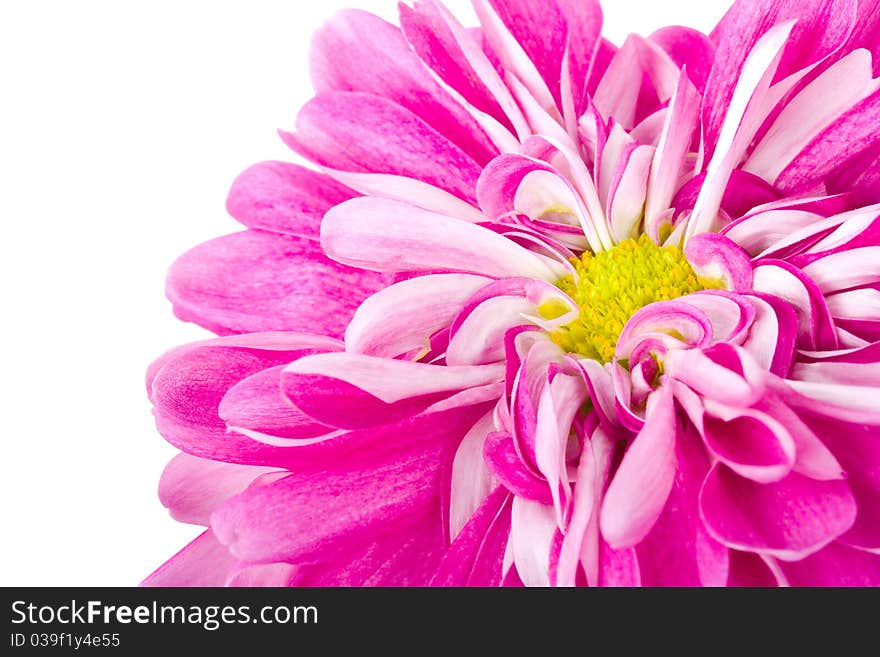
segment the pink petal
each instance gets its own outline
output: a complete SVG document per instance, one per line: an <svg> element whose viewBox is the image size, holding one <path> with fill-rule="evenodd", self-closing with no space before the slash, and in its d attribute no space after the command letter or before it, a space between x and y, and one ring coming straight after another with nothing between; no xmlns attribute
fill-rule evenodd
<svg viewBox="0 0 880 657"><path fill-rule="evenodd" d="M410 47L399 28L370 13L354 9L348 9L339 12L313 36L311 52L311 72L315 88L318 94L339 91L367 92L390 100L409 110L427 122L439 133L446 136L482 165L498 153L494 146L473 118L439 86Z"/></svg>
<svg viewBox="0 0 880 657"><path fill-rule="evenodd" d="M725 112L731 102L734 86L741 75L746 57L758 41L771 27L792 19L797 21L779 68L777 79L781 79L796 71L819 61L840 47L849 35L855 18L855 3L844 0L769 0L765 2L753 2L749 0L737 0L709 36L716 45L715 62L708 81L703 106L703 121L706 126L707 157L711 156L718 138Z"/></svg>
<svg viewBox="0 0 880 657"><path fill-rule="evenodd" d="M811 140L841 114L874 90L877 85L872 84L871 55L867 50L855 50L833 64L795 96L779 114L772 125L752 152L743 168L773 182L786 167L807 145Z"/></svg>
<svg viewBox="0 0 880 657"><path fill-rule="evenodd" d="M212 514L212 526L218 537L238 558L253 561L301 561L356 552L371 542L395 535L398 543L427 530L422 524L430 513L437 531L442 529L436 516L440 501L441 474L446 460L451 457L450 447L460 441L464 432L454 413L445 422L438 416L422 420L401 435L401 426L386 431L384 448L364 452L357 460L329 458L323 468L291 475L268 485L250 489L228 501ZM473 423L473 417L464 412L460 417Z"/></svg>
<svg viewBox="0 0 880 657"><path fill-rule="evenodd" d="M762 557L754 553L735 550L730 550L729 572L727 586L732 587L774 587L779 586L778 579Z"/></svg>
<svg viewBox="0 0 880 657"><path fill-rule="evenodd" d="M674 481L667 501L655 524L635 548L641 586L719 586L724 584L727 574L727 550L708 536L699 515L697 503L698 492L709 466L707 457L699 442L699 437L691 430L686 430L675 443L674 466L675 470Z"/></svg>
<svg viewBox="0 0 880 657"><path fill-rule="evenodd" d="M880 555L874 554L845 546L836 542L800 561L780 564L791 586L868 587L880 587Z"/></svg>
<svg viewBox="0 0 880 657"><path fill-rule="evenodd" d="M674 483L675 471L675 449L677 426L671 388L665 386L649 398L645 425L627 450L621 463L608 488L600 514L600 527L604 538L612 547L619 549L635 545L649 532L661 513Z"/></svg>
<svg viewBox="0 0 880 657"><path fill-rule="evenodd" d="M225 585L228 573L235 567L237 560L216 538L212 530L208 529L191 542L141 582L140 586L149 587L215 587Z"/></svg>
<svg viewBox="0 0 880 657"><path fill-rule="evenodd" d="M719 278L723 280L727 289L741 292L750 291L752 287L752 264L748 253L730 239L716 233L704 233L693 237L687 243L684 251L688 261L699 276L710 278Z"/></svg>
<svg viewBox="0 0 880 657"><path fill-rule="evenodd" d="M657 217L669 208L677 189L679 176L684 164L685 156L689 152L699 113L699 95L686 74L682 73L674 95L670 102L670 106L651 166L648 184L645 212L645 227L654 224ZM659 240L659 233L651 235Z"/></svg>
<svg viewBox="0 0 880 657"><path fill-rule="evenodd" d="M480 553L499 538L503 538L502 546L506 542L510 526L510 509L512 497L503 487L498 487L487 497L475 512L453 542L440 562L430 584L432 586L499 585L501 577L501 560L497 550L493 550L495 558L488 563L485 557L489 555Z"/></svg>
<svg viewBox="0 0 880 657"><path fill-rule="evenodd" d="M295 133L282 133L282 137L291 148L320 165L345 171L384 173L413 178L443 189L468 202L475 202L474 189L481 168L469 155L415 114L394 102L369 94L357 92L333 92L316 96L302 108L297 116Z"/></svg>
<svg viewBox="0 0 880 657"><path fill-rule="evenodd" d="M553 507L519 497L514 497L511 509L510 543L512 548L514 561L518 575L526 586L535 587L545 587L550 585L549 574L551 544L557 528Z"/></svg>
<svg viewBox="0 0 880 657"><path fill-rule="evenodd" d="M290 403L283 395L281 389L281 382L284 365L277 365L254 374L240 381L231 387L222 398L218 408L218 415L226 424L230 430L246 430L285 439L313 438L331 432L330 428L315 421Z"/></svg>
<svg viewBox="0 0 880 657"><path fill-rule="evenodd" d="M520 498L534 500L543 504L552 505L553 501L548 485L531 466L524 463L517 451L510 435L500 432L494 432L487 435L484 445L484 456L488 467L494 476L505 488Z"/></svg>
<svg viewBox="0 0 880 657"><path fill-rule="evenodd" d="M733 409L711 404L706 407L711 412L703 417L703 429L706 446L717 458L741 476L763 483L778 481L790 472L795 462L796 450L794 440L784 426L768 415L748 409Z"/></svg>
<svg viewBox="0 0 880 657"><path fill-rule="evenodd" d="M810 189L817 181L858 152L877 146L875 126L880 118L880 91L875 91L850 108L817 134L809 143L780 173L774 183L777 187L793 194ZM840 144L846 144L846 148L841 148Z"/></svg>
<svg viewBox="0 0 880 657"><path fill-rule="evenodd" d="M358 198L337 206L327 213L322 224L322 245L328 255L338 261L362 268L388 272L441 270L476 273L494 277L523 276L551 281L561 276L546 261L498 234L470 223L424 210L396 201L374 198Z"/></svg>
<svg viewBox="0 0 880 657"><path fill-rule="evenodd" d="M731 172L740 161L764 119L761 108L767 101L771 82L776 74L793 28L793 22L776 24L754 42L754 47L744 59L720 61L722 68L713 68L707 87L707 96L704 100L704 142L711 157L706 172L706 179L695 204L688 226L687 237L716 228L718 210ZM717 101L723 101L726 112L722 121L715 112L719 109L705 102L713 97ZM742 62L742 68L737 77L723 79L732 71L723 67L736 66L736 61ZM731 56L723 51L726 43L719 45L718 57Z"/></svg>
<svg viewBox="0 0 880 657"><path fill-rule="evenodd" d="M429 347L431 335L450 325L468 298L483 286L491 282L489 278L467 274L436 274L412 278L392 285L367 298L356 311L345 332L346 349L351 352L393 358L404 354L421 352Z"/></svg>
<svg viewBox="0 0 880 657"><path fill-rule="evenodd" d="M708 475L700 495L701 512L710 535L730 548L757 551L784 559L799 559L825 546L852 526L856 516L856 503L846 482L838 480L818 481L793 472L781 481L768 484L760 484L739 476L725 466L717 464Z"/></svg>
<svg viewBox="0 0 880 657"><path fill-rule="evenodd" d="M151 369L147 380L159 432L171 443L185 452L208 459L258 465L278 464L279 449L230 432L217 412L221 401L230 388L243 379L266 369L291 362L304 354L341 348L341 344L335 340L297 334L265 333L226 337L181 347L165 355Z"/></svg>
<svg viewBox="0 0 880 657"><path fill-rule="evenodd" d="M276 587L289 586L297 567L286 563L273 563L271 564L263 564L245 565L232 571L225 585L232 587Z"/></svg>
<svg viewBox="0 0 880 657"><path fill-rule="evenodd" d="M504 370L502 364L468 367L443 366L389 359L350 353L310 355L293 363L282 373L282 388L289 399L302 410L320 422L343 428L359 428L392 422L421 412L433 404L457 392L490 384L501 380Z"/></svg>
<svg viewBox="0 0 880 657"><path fill-rule="evenodd" d="M473 4L486 39L499 59L508 76L517 78L545 110L559 106L559 84L562 68L561 61L564 51L564 25L557 6L544 7L542 11L522 0L474 0ZM544 32L533 32L530 24Z"/></svg>
<svg viewBox="0 0 880 657"><path fill-rule="evenodd" d="M401 3L399 7L401 27L409 44L421 59L428 66L447 84L477 109L488 114L512 129L496 99L470 65L455 36L446 23L443 16L432 1L416 3L414 7Z"/></svg>
<svg viewBox="0 0 880 657"><path fill-rule="evenodd" d="M369 294L384 286L385 277L343 266L329 260L314 240L259 231L245 231L214 239L187 252L174 263L169 271L166 293L174 305L174 314L186 321L192 321L220 334L282 330L304 330L332 336L340 336L358 304Z"/></svg>
<svg viewBox="0 0 880 657"><path fill-rule="evenodd" d="M227 212L247 227L319 240L320 223L324 213L333 206L355 196L354 192L325 175L290 163L270 161L253 165L240 174L233 183L226 202Z"/></svg>
<svg viewBox="0 0 880 657"><path fill-rule="evenodd" d="M880 430L876 427L834 421L817 417L811 419L809 423L822 441L834 454L847 474L847 482L857 502L858 512L853 526L840 540L850 545L877 550L880 546Z"/></svg>
<svg viewBox="0 0 880 657"><path fill-rule="evenodd" d="M178 454L166 466L162 474L159 485L159 500L170 512L172 517L179 522L208 526L210 515L214 509L227 499L245 490L255 479L268 472L273 472L272 468L233 464L199 458L186 454Z"/></svg>
<svg viewBox="0 0 880 657"><path fill-rule="evenodd" d="M714 47L710 40L701 32L685 26L669 26L652 33L649 40L661 47L671 58L680 69L686 69L687 76L702 95L714 60Z"/></svg>
<svg viewBox="0 0 880 657"><path fill-rule="evenodd" d="M487 436L496 429L492 412L487 412L468 432L456 450L452 465L449 511L450 536L454 539L494 488L496 483L483 457Z"/></svg>

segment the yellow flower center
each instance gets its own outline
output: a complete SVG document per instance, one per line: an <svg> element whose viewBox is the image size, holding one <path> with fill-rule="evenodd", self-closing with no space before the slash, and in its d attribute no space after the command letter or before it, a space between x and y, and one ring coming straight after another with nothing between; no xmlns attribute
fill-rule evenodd
<svg viewBox="0 0 880 657"><path fill-rule="evenodd" d="M642 307L654 302L674 299L700 290L723 288L722 280L698 277L677 246L661 247L643 233L638 239L628 239L601 253L584 252L579 258L571 259L578 275L569 275L556 282L557 286L572 298L580 307L579 318L553 331L549 337L566 352L575 353L603 362L612 362L617 340L629 318ZM561 316L559 304L551 302L538 307L538 311L546 320Z"/></svg>

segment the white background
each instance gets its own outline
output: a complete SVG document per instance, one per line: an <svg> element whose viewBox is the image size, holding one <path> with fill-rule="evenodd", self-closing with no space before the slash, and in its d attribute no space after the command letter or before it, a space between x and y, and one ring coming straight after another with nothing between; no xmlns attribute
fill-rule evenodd
<svg viewBox="0 0 880 657"><path fill-rule="evenodd" d="M239 229L224 211L225 194L236 174L254 161L293 158L276 136L275 128L291 128L296 110L311 95L307 59L310 33L340 7L357 6L395 20L395 0L182 1L154 0L150 2L3 0L0 6L0 322L2 357L0 364L0 499L2 503L0 585L134 585L200 531L172 521L154 492L164 463L176 453L155 431L142 379L147 364L168 347L205 336L208 332L175 319L163 294L165 271L176 256L203 240ZM604 33L618 45L628 32L649 33L662 25L679 23L708 31L726 9L727 0L606 0ZM466 0L446 2L470 24L473 14Z"/></svg>

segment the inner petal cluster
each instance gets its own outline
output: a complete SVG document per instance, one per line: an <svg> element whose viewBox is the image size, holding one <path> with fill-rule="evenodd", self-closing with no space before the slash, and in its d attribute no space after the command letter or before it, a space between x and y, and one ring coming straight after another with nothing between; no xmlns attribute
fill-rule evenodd
<svg viewBox="0 0 880 657"><path fill-rule="evenodd" d="M550 333L550 338L566 352L580 354L604 363L613 361L617 339L630 317L641 308L654 302L672 300L700 290L722 288L724 283L719 279L701 277L696 274L678 246L660 246L644 233L639 238L631 238L623 241L608 250L596 253L586 251L580 257L571 259L576 272L557 281L556 285L575 301L580 309L578 318ZM539 308L540 313L549 319L553 308Z"/></svg>

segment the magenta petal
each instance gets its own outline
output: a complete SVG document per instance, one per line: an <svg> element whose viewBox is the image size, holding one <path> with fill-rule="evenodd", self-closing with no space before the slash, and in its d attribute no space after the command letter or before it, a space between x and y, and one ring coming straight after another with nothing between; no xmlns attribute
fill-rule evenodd
<svg viewBox="0 0 880 657"><path fill-rule="evenodd" d="M169 271L166 293L174 305L174 313L183 320L192 321L221 334L277 330L288 331L303 330L331 336L341 336L357 305L367 296L385 285L385 276L353 269L329 260L314 240L259 231L245 231L214 239L187 252L174 263Z"/></svg>
<svg viewBox="0 0 880 657"><path fill-rule="evenodd" d="M773 26L793 19L797 20L777 71L776 80L781 79L798 70L816 62L838 49L848 37L856 18L855 3L848 0L763 0L759 2L748 0L737 0L709 36L716 46L715 61L707 83L703 106L703 120L706 125L704 138L707 145L707 161L712 155L726 111L747 55L763 34Z"/></svg>
<svg viewBox="0 0 880 657"><path fill-rule="evenodd" d="M240 174L233 183L226 202L228 213L247 227L319 240L320 221L325 212L335 205L354 197L356 193L323 174L312 171L291 163L268 161L253 165Z"/></svg>
<svg viewBox="0 0 880 657"><path fill-rule="evenodd" d="M880 586L880 555L848 547L836 542L800 561L780 564L783 571L790 585L795 586L875 587Z"/></svg>
<svg viewBox="0 0 880 657"><path fill-rule="evenodd" d="M229 574L238 562L227 548L217 540L212 530L208 529L191 542L141 582L140 586L151 587L216 587L225 585Z"/></svg>
<svg viewBox="0 0 880 657"><path fill-rule="evenodd" d="M400 2L399 9L401 27L410 45L426 65L430 67L441 79L477 109L493 117L508 128L512 129L497 100L474 71L456 40L454 35L433 1L415 3L414 8Z"/></svg>
<svg viewBox="0 0 880 657"><path fill-rule="evenodd" d="M342 554L356 551L365 545L393 534L402 542L410 531L425 531L419 526L425 515L439 510L441 479L445 461L451 459L452 447L463 435L457 422L444 422L441 416L432 421L424 420L407 435L397 437L397 441L366 454L354 461L340 459L328 461L323 469L291 475L268 485L250 489L228 501L212 514L212 527L219 538L238 558L256 562L310 560L331 553ZM437 518L437 531L443 527Z"/></svg>
<svg viewBox="0 0 880 657"><path fill-rule="evenodd" d="M244 429L286 439L312 438L328 433L331 429L315 421L290 403L283 395L281 389L281 379L284 366L279 365L254 374L232 386L223 398L218 408L218 414L230 429Z"/></svg>
<svg viewBox="0 0 880 657"><path fill-rule="evenodd" d="M507 434L499 432L495 432L488 435L484 444L484 454L487 465L495 477L506 489L520 497L532 500L549 505L554 502L547 481L539 477L538 473L525 464L515 448L512 437Z"/></svg>
<svg viewBox="0 0 880 657"><path fill-rule="evenodd" d="M781 481L762 485L739 476L725 466L716 464L707 477L700 495L701 512L710 533L718 540L731 548L762 552L785 559L798 559L823 547L850 528L856 518L856 503L846 482L841 480L817 481L793 472Z"/></svg>
<svg viewBox="0 0 880 657"><path fill-rule="evenodd" d="M727 577L728 562L727 549L708 536L699 514L697 501L699 491L710 464L694 431L685 431L675 443L675 478L665 506L650 531L635 547L641 584L647 586L723 586Z"/></svg>
<svg viewBox="0 0 880 657"><path fill-rule="evenodd" d="M279 449L230 432L217 412L221 401L230 388L240 381L258 372L296 360L304 354L342 348L341 343L331 339L296 334L264 333L220 338L178 348L160 358L148 374L148 387L159 432L170 442L183 451L208 459L259 465L275 464L279 455Z"/></svg>
<svg viewBox="0 0 880 657"><path fill-rule="evenodd" d="M740 475L759 482L777 481L790 472L795 461L796 454L795 443L784 426L771 417L761 413L737 409L712 408L721 415L705 414L703 420L704 437L707 446L715 456Z"/></svg>
<svg viewBox="0 0 880 657"><path fill-rule="evenodd" d="M233 570L227 580L226 585L230 587L278 587L289 586L297 567L287 563L273 563L267 564L244 565Z"/></svg>
<svg viewBox="0 0 880 657"><path fill-rule="evenodd" d="M730 550L729 569L727 587L776 587L780 585L776 576L762 557L754 553Z"/></svg>
<svg viewBox="0 0 880 657"><path fill-rule="evenodd" d="M345 171L383 173L413 178L447 191L468 202L475 203L475 187L481 168L473 158L411 111L389 100L370 94L354 92L334 92L317 96L307 103L298 113L295 134L282 133L282 137L291 148L320 165Z"/></svg>
<svg viewBox="0 0 880 657"><path fill-rule="evenodd" d="M484 164L496 154L497 150L471 115L434 80L417 55L413 52L399 28L371 13L354 9L347 9L339 12L313 36L311 54L311 73L317 94L338 91L368 92L391 100L421 117L440 133L453 141L480 164Z"/></svg>
<svg viewBox="0 0 880 657"><path fill-rule="evenodd" d="M159 500L167 508L174 519L180 522L197 524L208 526L210 515L222 502L246 489L255 479L268 472L272 472L273 468L234 464L200 458L186 454L179 454L168 463L162 474L159 485Z"/></svg>
<svg viewBox="0 0 880 657"><path fill-rule="evenodd" d="M436 573L430 582L430 586L463 586L467 585L488 586L500 584L503 554L510 528L510 505L512 497L506 489L498 486L483 502L453 542L438 565ZM489 550L490 545L500 543L501 549ZM488 559L490 551L494 558Z"/></svg>
<svg viewBox="0 0 880 657"><path fill-rule="evenodd" d="M738 245L729 239L716 233L703 233L690 238L685 248L685 255L697 274L709 278L721 278L728 289L739 292L750 291L752 286L752 267L750 255Z"/></svg>
<svg viewBox="0 0 880 657"><path fill-rule="evenodd" d="M877 146L876 126L880 117L880 92L875 92L855 105L819 133L791 162L777 177L775 184L778 188L794 194L808 190L837 167L858 152ZM840 144L846 144L846 148L841 148Z"/></svg>
<svg viewBox="0 0 880 657"><path fill-rule="evenodd" d="M661 513L673 486L675 475L675 450L677 425L671 387L665 386L649 398L645 424L628 449L608 488L600 513L600 529L605 540L614 548L628 547L637 543L649 532Z"/></svg>
<svg viewBox="0 0 880 657"><path fill-rule="evenodd" d="M714 57L714 47L706 35L694 29L684 26L669 26L660 29L650 35L649 39L661 47L681 69L686 69L688 77L700 93L704 91Z"/></svg>
<svg viewBox="0 0 880 657"><path fill-rule="evenodd" d="M297 564L294 576L289 585L299 587L340 587L426 586L434 572L445 548L436 516L430 515L420 520L408 533L406 537L391 535L369 543L353 551L329 551L317 561L306 564Z"/></svg>
<svg viewBox="0 0 880 657"><path fill-rule="evenodd" d="M565 49L566 29L565 17L556 2L536 3L525 0L489 0L492 6L539 73L559 106L560 106L560 84L562 69L562 60Z"/></svg>
<svg viewBox="0 0 880 657"><path fill-rule="evenodd" d="M381 358L351 353L310 355L293 363L282 372L282 385L285 395L297 406L317 421L337 427L352 429L390 423L422 412L432 405L461 391L476 389L500 382L503 375L503 364L494 365L455 367ZM462 403L478 403L489 399L467 398Z"/></svg>
<svg viewBox="0 0 880 657"><path fill-rule="evenodd" d="M841 541L855 546L873 549L880 549L880 428L863 425L852 424L819 418L814 418L808 422L822 441L834 454L847 474L847 482L858 504L858 513L853 527L841 537Z"/></svg>

